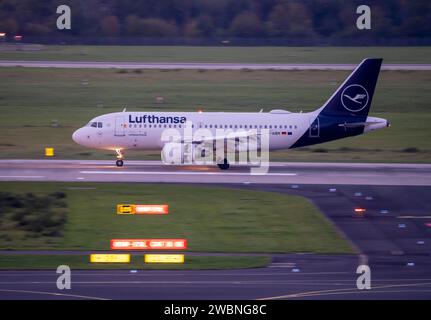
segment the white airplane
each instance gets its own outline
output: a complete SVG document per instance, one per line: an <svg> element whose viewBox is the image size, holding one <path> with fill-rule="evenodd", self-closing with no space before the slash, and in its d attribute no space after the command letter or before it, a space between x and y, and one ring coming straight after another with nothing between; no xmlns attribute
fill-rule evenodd
<svg viewBox="0 0 431 320"><path fill-rule="evenodd" d="M291 149L358 135L390 126L389 120L368 116L382 60L369 58L362 61L350 75L338 88L332 96L317 110L310 112L292 113L285 110L273 110L267 113L183 112L121 112L102 115L93 119L85 126L75 131L72 137L75 142L85 147L116 151L117 155L116 166L123 166L124 150L160 150L163 158L169 152L165 147L179 144L194 149L211 142L213 147L222 140L224 148L226 139L236 139L235 151L245 150L237 143L242 138L253 139L259 138L262 132L269 134L269 150ZM162 137L166 130L176 130L181 133L176 140L167 143ZM229 169L229 163L225 156L215 160L220 169ZM189 134L185 135L186 125L189 130ZM183 159L179 158L174 162L181 163ZM235 150L224 150L224 154ZM207 134L199 134L203 129Z"/></svg>

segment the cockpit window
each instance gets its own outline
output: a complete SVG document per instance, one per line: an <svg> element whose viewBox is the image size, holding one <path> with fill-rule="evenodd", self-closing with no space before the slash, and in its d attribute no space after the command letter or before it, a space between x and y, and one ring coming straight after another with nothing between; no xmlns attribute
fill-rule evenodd
<svg viewBox="0 0 431 320"><path fill-rule="evenodd" d="M87 125L87 126L97 128L103 128L103 122L89 122Z"/></svg>

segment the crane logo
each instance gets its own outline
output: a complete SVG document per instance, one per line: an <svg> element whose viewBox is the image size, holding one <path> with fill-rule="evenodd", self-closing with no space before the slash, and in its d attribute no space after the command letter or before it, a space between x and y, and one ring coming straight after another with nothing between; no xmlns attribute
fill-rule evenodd
<svg viewBox="0 0 431 320"><path fill-rule="evenodd" d="M353 84L346 87L343 91L341 97L341 101L344 108L351 112L358 112L364 109L367 105L369 100L369 96L367 90L362 86L357 84Z"/></svg>

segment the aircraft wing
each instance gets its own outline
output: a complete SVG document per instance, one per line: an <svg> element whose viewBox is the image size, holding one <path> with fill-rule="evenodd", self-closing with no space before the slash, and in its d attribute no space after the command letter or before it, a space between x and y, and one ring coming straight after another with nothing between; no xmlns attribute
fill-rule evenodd
<svg viewBox="0 0 431 320"><path fill-rule="evenodd" d="M227 152L250 150L257 150L260 145L260 138L261 134L256 131L258 130L250 130L248 131L229 132L225 134L217 136L211 136L199 138L195 137L180 137L172 142L176 143L180 143L204 147L212 149L214 145L224 145L224 141L227 141Z"/></svg>
<svg viewBox="0 0 431 320"><path fill-rule="evenodd" d="M254 131L248 131L230 132L226 134L217 136L209 137L204 137L200 139L196 139L192 140L194 141L186 140L183 142L188 143L200 144L208 142L218 141L231 140L236 140L248 138L256 138L261 135L259 134L258 134L256 130Z"/></svg>

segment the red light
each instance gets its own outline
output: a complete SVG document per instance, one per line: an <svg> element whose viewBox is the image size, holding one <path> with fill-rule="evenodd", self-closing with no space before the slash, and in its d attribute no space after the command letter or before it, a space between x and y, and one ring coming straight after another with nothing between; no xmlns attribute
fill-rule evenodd
<svg viewBox="0 0 431 320"><path fill-rule="evenodd" d="M364 208L356 208L353 210L357 213L365 213L366 209Z"/></svg>
<svg viewBox="0 0 431 320"><path fill-rule="evenodd" d="M183 250L187 248L187 243L186 239L111 239L110 246L112 250Z"/></svg>
<svg viewBox="0 0 431 320"><path fill-rule="evenodd" d="M431 223L425 223L426 226L431 228Z"/></svg>
<svg viewBox="0 0 431 320"><path fill-rule="evenodd" d="M22 40L22 36L20 35L15 35L14 38L15 41L21 41Z"/></svg>

